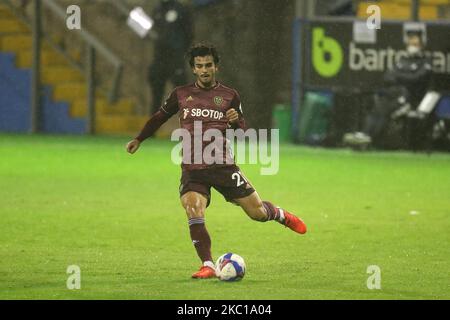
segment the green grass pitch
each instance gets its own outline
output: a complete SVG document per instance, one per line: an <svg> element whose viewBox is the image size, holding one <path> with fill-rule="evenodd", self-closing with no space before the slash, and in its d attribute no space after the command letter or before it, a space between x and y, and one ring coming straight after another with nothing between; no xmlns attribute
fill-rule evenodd
<svg viewBox="0 0 450 320"><path fill-rule="evenodd" d="M139 152L132 156L125 152L126 137L74 137L9 135L1 134L0 143L0 299L323 299L450 299L450 154L374 153L360 153L347 150L323 150L285 145L281 147L280 172L274 176L260 176L258 165L241 165L242 170L254 185L261 197L296 213L304 219L309 228L307 235L300 236L274 222L260 223L252 221L237 207L225 202L220 194L213 192L211 205L206 212L208 228L212 238L214 259L228 250L242 255L247 263L247 274L241 282L227 283L216 280L194 280L189 277L200 265L189 236L186 216L180 205L178 195L180 168L170 162L171 142L154 140L144 142ZM68 265L78 265L81 271L81 290L69 290L66 286ZM368 290L369 265L379 266L381 273L381 289Z"/></svg>

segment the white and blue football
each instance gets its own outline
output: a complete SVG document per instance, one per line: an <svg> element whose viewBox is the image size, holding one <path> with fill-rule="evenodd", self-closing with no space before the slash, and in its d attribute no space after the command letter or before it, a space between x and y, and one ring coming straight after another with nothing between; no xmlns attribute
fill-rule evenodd
<svg viewBox="0 0 450 320"><path fill-rule="evenodd" d="M223 281L236 281L241 280L244 276L246 271L246 267L244 259L240 256L236 254L232 253L227 253L218 258L216 265L216 274L219 279Z"/></svg>

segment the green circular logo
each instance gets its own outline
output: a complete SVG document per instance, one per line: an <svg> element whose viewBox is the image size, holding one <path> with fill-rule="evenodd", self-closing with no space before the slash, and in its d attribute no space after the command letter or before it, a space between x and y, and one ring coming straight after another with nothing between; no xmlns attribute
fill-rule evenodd
<svg viewBox="0 0 450 320"><path fill-rule="evenodd" d="M337 75L341 69L343 64L344 58L343 50L340 44L333 38L325 36L325 31L322 27L318 27L313 29L312 44L312 53L313 65L317 73L323 77L329 78Z"/></svg>

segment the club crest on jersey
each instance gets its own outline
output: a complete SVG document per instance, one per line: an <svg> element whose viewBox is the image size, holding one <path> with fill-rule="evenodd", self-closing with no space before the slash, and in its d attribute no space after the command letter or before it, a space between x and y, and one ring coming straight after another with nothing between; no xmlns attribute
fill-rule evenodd
<svg viewBox="0 0 450 320"><path fill-rule="evenodd" d="M194 100L192 96L189 96L186 100L186 102L193 101Z"/></svg>
<svg viewBox="0 0 450 320"><path fill-rule="evenodd" d="M215 96L217 97L214 97L214 102L217 106L221 106L223 102L223 97L219 96Z"/></svg>

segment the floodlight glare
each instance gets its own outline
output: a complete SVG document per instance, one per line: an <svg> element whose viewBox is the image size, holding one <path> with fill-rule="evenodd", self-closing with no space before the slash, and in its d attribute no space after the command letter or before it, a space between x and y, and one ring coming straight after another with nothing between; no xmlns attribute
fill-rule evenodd
<svg viewBox="0 0 450 320"><path fill-rule="evenodd" d="M144 10L140 7L135 7L130 13L127 22L128 26L134 31L142 38L143 38L148 34L152 27L153 27L154 23L153 19L146 14Z"/></svg>

